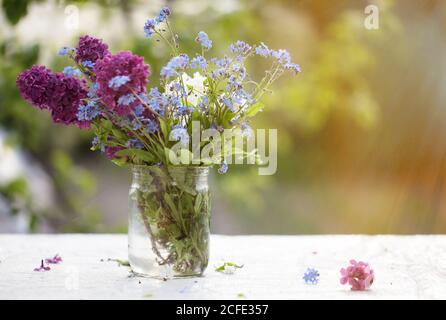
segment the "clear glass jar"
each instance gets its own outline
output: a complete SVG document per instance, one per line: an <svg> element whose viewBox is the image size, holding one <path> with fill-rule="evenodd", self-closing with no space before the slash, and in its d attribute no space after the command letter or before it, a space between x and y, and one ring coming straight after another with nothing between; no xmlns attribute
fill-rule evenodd
<svg viewBox="0 0 446 320"><path fill-rule="evenodd" d="M171 167L167 168L155 166L132 166L132 173L133 178L129 194L129 228L128 232L129 248L129 262L133 272L139 275L160 278L201 276L207 266L209 257L210 215L211 211L208 181L209 167Z"/></svg>

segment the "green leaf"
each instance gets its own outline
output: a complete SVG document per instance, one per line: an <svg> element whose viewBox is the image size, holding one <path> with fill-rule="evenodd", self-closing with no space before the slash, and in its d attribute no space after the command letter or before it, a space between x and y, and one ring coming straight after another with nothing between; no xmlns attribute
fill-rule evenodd
<svg viewBox="0 0 446 320"><path fill-rule="evenodd" d="M124 149L119 151L114 154L119 157L123 157L127 156L131 158L131 159L135 159L135 158L139 160L151 163L155 162L155 158L154 155L149 152L145 150L139 149L132 148L128 149Z"/></svg>
<svg viewBox="0 0 446 320"><path fill-rule="evenodd" d="M163 119L159 118L159 122L161 131L165 139L167 140L169 136L168 126L166 122Z"/></svg>
<svg viewBox="0 0 446 320"><path fill-rule="evenodd" d="M2 3L2 7L6 16L7 20L13 25L17 24L22 17L26 16L29 2L31 1L27 0L3 0Z"/></svg>
<svg viewBox="0 0 446 320"><path fill-rule="evenodd" d="M164 195L164 199L167 204L172 212L175 216L177 219L178 215L178 211L172 199L168 193L165 193Z"/></svg>
<svg viewBox="0 0 446 320"><path fill-rule="evenodd" d="M194 210L196 215L198 215L200 213L202 205L203 195L200 193L199 192L195 199Z"/></svg>
<svg viewBox="0 0 446 320"><path fill-rule="evenodd" d="M255 116L258 112L262 111L264 107L264 104L259 102L256 103L248 107L245 112L244 117L251 117Z"/></svg>
<svg viewBox="0 0 446 320"><path fill-rule="evenodd" d="M117 262L119 266L131 267L130 266L130 265L129 261L125 260L117 259L113 259L109 258L108 261L113 261Z"/></svg>

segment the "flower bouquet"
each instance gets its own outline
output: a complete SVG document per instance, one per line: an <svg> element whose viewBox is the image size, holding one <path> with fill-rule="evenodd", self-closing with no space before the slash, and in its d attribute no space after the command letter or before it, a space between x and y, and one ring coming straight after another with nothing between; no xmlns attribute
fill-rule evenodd
<svg viewBox="0 0 446 320"><path fill-rule="evenodd" d="M253 133L248 123L263 107L260 100L275 80L288 70L299 74L300 66L291 62L288 51L270 49L263 43L252 46L240 40L231 45L228 54L220 58L206 56L213 45L206 32L200 31L196 38L198 52L194 57L181 52L179 38L169 22L170 8L164 7L156 18L147 20L144 26L145 37L165 41L171 50L170 60L160 71L160 85L147 89L151 69L141 57L127 51L112 53L103 41L87 35L81 37L76 48L64 47L58 53L71 59L73 66L66 66L62 72L54 72L43 66L34 66L18 75L17 85L23 97L35 107L50 111L54 122L90 130L95 134L91 150L100 150L114 163L132 167L133 180L129 195L129 262L134 272L143 275L160 277L201 275L208 264L209 250L210 200L208 181L209 167L219 165L218 173L225 173L232 157L247 158L254 163L257 158L255 149L249 152L231 144L237 138L248 138ZM255 56L272 59L271 67L258 83L249 77L244 61Z"/></svg>

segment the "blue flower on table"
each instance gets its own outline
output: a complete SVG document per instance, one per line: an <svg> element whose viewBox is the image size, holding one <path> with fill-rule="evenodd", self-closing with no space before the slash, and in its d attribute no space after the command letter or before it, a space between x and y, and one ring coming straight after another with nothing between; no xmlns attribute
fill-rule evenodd
<svg viewBox="0 0 446 320"><path fill-rule="evenodd" d="M312 268L307 268L307 270L304 274L303 278L306 284L310 284L314 285L318 283L320 274L319 273L316 269Z"/></svg>

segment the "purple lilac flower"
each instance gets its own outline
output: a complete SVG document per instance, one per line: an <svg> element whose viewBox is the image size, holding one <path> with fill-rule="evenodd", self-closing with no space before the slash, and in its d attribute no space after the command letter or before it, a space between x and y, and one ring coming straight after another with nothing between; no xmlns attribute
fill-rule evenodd
<svg viewBox="0 0 446 320"><path fill-rule="evenodd" d="M304 274L303 278L306 284L310 284L315 285L318 283L320 274L319 273L316 269L312 268L308 268L306 272Z"/></svg>
<svg viewBox="0 0 446 320"><path fill-rule="evenodd" d="M45 260L41 260L41 262L40 267L34 268L34 271L37 272L45 272L50 270L52 269L48 266L45 266L44 261Z"/></svg>
<svg viewBox="0 0 446 320"><path fill-rule="evenodd" d="M26 70L19 74L17 79L16 84L23 98L34 106L43 109L47 109L51 98L51 94L50 96L47 89L52 81L53 74L50 70L43 66L39 66L35 65L30 69Z"/></svg>
<svg viewBox="0 0 446 320"><path fill-rule="evenodd" d="M143 58L127 51L123 51L113 55L109 55L101 60L97 61L95 68L96 76L99 87L96 94L101 98L104 103L110 110L115 111L120 115L128 115L133 108L140 104L138 99L133 100L130 104L122 106L122 97L131 94L144 94L146 91L146 87L150 73L149 66L145 64ZM110 81L118 76L127 76L129 79L125 86L109 88Z"/></svg>
<svg viewBox="0 0 446 320"><path fill-rule="evenodd" d="M47 264L58 264L63 261L61 257L60 258L59 254L57 254L54 257L50 258L46 258L45 261Z"/></svg>
<svg viewBox="0 0 446 320"><path fill-rule="evenodd" d="M82 122L78 121L77 116L78 107L82 100L87 97L86 82L74 77L67 76L62 73L55 73L44 67L40 66L34 66L30 69L26 70L20 74L17 80L17 84L22 96L34 106L43 109L49 109L52 115L53 121L57 123L62 123L67 125L71 124L75 124L81 128L89 127L89 123Z"/></svg>
<svg viewBox="0 0 446 320"><path fill-rule="evenodd" d="M76 49L76 54L74 58L77 63L82 63L85 67L90 67L96 63L99 60L110 54L108 49L108 45L104 43L101 39L99 39L86 35L80 37L78 45ZM87 60L89 62L88 66L86 64Z"/></svg>
<svg viewBox="0 0 446 320"><path fill-rule="evenodd" d="M51 111L52 117L54 122L67 125L74 124L81 128L85 128L89 127L89 122L79 121L77 118L78 107L87 96L87 91L85 82L73 77L68 77L59 72L53 75L53 84L47 88L52 98L49 104L49 108Z"/></svg>
<svg viewBox="0 0 446 320"><path fill-rule="evenodd" d="M202 56L201 55L197 55L196 57L191 60L191 65L190 63L191 68L195 69L200 68L200 69L205 70L207 67L207 63L206 59Z"/></svg>
<svg viewBox="0 0 446 320"><path fill-rule="evenodd" d="M76 68L71 66L68 66L64 68L63 73L64 75L68 76L81 77L82 74L80 70Z"/></svg>
<svg viewBox="0 0 446 320"><path fill-rule="evenodd" d="M219 168L218 171L219 174L225 174L228 170L228 165L226 161L227 160L223 160L223 162L221 163Z"/></svg>
<svg viewBox="0 0 446 320"><path fill-rule="evenodd" d="M209 50L211 47L212 49L212 40L210 40L208 36L204 31L200 31L197 36L196 41L199 42L204 49Z"/></svg>
<svg viewBox="0 0 446 320"><path fill-rule="evenodd" d="M111 160L115 158L115 156L116 152L117 152L124 149L123 147L117 146L106 146L104 149L104 151L108 159Z"/></svg>

